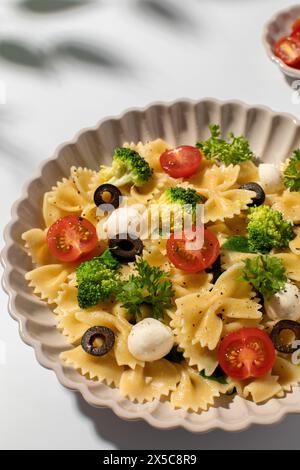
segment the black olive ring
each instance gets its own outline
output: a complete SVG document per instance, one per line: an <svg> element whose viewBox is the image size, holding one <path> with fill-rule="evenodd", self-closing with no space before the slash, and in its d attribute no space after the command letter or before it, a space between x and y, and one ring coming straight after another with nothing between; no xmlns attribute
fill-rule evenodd
<svg viewBox="0 0 300 470"><path fill-rule="evenodd" d="M144 246L142 241L138 238L133 238L127 234L119 234L113 239L109 239L109 247L113 255L118 261L123 262L128 262L135 261L135 257L141 255L143 251Z"/></svg>
<svg viewBox="0 0 300 470"><path fill-rule="evenodd" d="M289 330L293 332L295 336L295 341L300 341L300 325L298 322L291 320L281 320L274 326L270 336L276 350L283 353L289 354L293 353L299 349L299 347L293 347L292 343L285 344L284 345L280 339L280 333L285 330Z"/></svg>
<svg viewBox="0 0 300 470"><path fill-rule="evenodd" d="M111 211L111 207L112 205L115 210L119 207L122 196L122 194L120 190L115 186L111 184L106 183L101 185L95 190L94 197L94 202L97 207L102 207L100 208L104 211ZM110 197L108 201L103 198L104 193L109 193Z"/></svg>
<svg viewBox="0 0 300 470"><path fill-rule="evenodd" d="M257 206L259 206L263 204L265 200L265 193L261 186L258 184L254 182L249 182L249 183L242 185L239 189L252 191L256 193L256 196L252 198L252 202L248 204L248 207Z"/></svg>
<svg viewBox="0 0 300 470"><path fill-rule="evenodd" d="M115 334L110 328L101 326L95 326L88 329L85 333L82 338L81 345L84 351L89 354L93 356L102 356L106 354L113 348L115 341ZM98 338L103 339L103 344L98 347L93 346L94 342Z"/></svg>

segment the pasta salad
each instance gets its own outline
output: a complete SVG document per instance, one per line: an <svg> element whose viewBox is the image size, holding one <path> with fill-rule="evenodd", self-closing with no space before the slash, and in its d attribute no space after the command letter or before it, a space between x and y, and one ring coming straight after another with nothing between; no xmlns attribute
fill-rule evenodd
<svg viewBox="0 0 300 470"><path fill-rule="evenodd" d="M61 180L45 194L42 209L45 227L33 228L22 235L25 247L35 267L25 275L35 294L52 306L58 328L68 341L71 347L61 354L61 361L91 380L100 381L117 388L123 396L140 403L159 399L168 400L173 407L198 412L216 404L217 397L238 395L258 403L284 395L300 382L300 231L300 150L296 150L280 169L270 163L260 163L245 137L231 134L223 139L219 125L211 125L209 138L193 146L185 145L174 148L162 140L125 144L120 148L115 149L111 166L102 166L96 171L87 168L71 167L70 177Z"/></svg>

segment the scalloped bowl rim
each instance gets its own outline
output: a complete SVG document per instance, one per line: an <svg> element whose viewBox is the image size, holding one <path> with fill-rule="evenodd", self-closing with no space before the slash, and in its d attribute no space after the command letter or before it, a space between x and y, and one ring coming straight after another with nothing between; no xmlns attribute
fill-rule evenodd
<svg viewBox="0 0 300 470"><path fill-rule="evenodd" d="M11 235L14 225L18 221L17 210L20 204L29 198L28 188L40 179L44 168L48 163L56 160L62 149L71 144L75 144L81 136L87 132L96 131L106 122L111 120L118 121L133 112L144 113L150 109L159 106L170 108L175 105L184 104L189 104L193 105L204 102L212 102L220 106L228 104L235 104L242 107L246 110L253 109L267 112L271 117L280 116L287 118L300 127L300 121L288 113L276 112L266 106L256 105L249 105L239 100L221 100L208 97L200 100L195 100L183 98L169 102L159 101L154 102L144 107L133 107L116 116L110 116L101 120L94 126L84 128L76 134L74 138L58 146L52 157L44 160L39 165L35 175L24 184L20 198L13 205L11 211L11 219L4 229L4 247L0 254L0 260L3 267L2 286L8 297L8 310L11 317L18 322L20 336L24 343L31 346L34 350L37 361L44 367L53 371L61 384L68 389L81 393L84 400L94 407L108 407L119 417L126 420L143 420L152 426L161 429L171 429L181 427L192 432L204 433L217 429L228 431L239 431L244 430L253 424L270 425L278 422L290 413L300 413L300 403L289 404L287 408L281 407L276 412L265 415L244 415L242 419L231 423L220 420L215 416L207 422L197 423L188 421L180 416L171 423L166 418L164 422L157 419L147 410L136 412L119 407L118 403L113 399L98 399L96 404L85 383L79 383L72 380L64 374L60 363L51 361L43 354L41 341L34 338L27 332L25 327L27 319L14 307L15 294L9 283L9 275L13 268L7 257L8 251L15 243Z"/></svg>

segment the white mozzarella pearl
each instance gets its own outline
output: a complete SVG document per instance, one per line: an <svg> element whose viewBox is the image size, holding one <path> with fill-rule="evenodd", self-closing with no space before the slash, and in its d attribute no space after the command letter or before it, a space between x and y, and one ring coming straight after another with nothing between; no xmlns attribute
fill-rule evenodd
<svg viewBox="0 0 300 470"><path fill-rule="evenodd" d="M150 318L145 318L145 319L133 326L133 327L128 337L128 348L131 354L138 360L149 362L155 361L162 358L170 352L174 344L174 336L171 328L156 319Z"/></svg>
<svg viewBox="0 0 300 470"><path fill-rule="evenodd" d="M278 292L265 302L265 309L267 314L270 319L274 320L278 320L287 319L296 321L300 319L300 292L297 286L289 282L288 282L281 291Z"/></svg>

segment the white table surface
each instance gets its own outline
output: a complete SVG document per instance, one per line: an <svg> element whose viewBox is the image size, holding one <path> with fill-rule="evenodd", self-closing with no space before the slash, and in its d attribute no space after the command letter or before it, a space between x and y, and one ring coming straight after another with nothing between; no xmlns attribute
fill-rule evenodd
<svg viewBox="0 0 300 470"><path fill-rule="evenodd" d="M6 85L7 103L0 105L0 231L9 220L11 203L19 196L23 183L35 170L40 161L51 155L58 144L69 139L82 127L92 125L105 116L119 113L130 106L143 106L154 100L172 100L179 97L199 98L209 96L225 99L236 98L255 104L265 104L279 111L289 112L300 117L300 105L292 104L292 90L276 67L267 58L261 42L262 25L275 11L291 4L289 0L155 0L82 0L81 6L57 11L39 12L40 8L49 9L57 0L26 0L0 0L0 88ZM60 386L53 373L42 368L36 361L33 350L21 342L16 324L7 313L6 296L0 289L0 340L6 344L6 361L0 367L0 449L194 449L295 449L300 447L300 415L287 416L281 423L271 427L254 426L244 432L234 434L217 431L203 435L193 435L182 430L158 431L142 422L123 422L109 410L92 409L78 396ZM60 0L61 6L69 0Z"/></svg>

